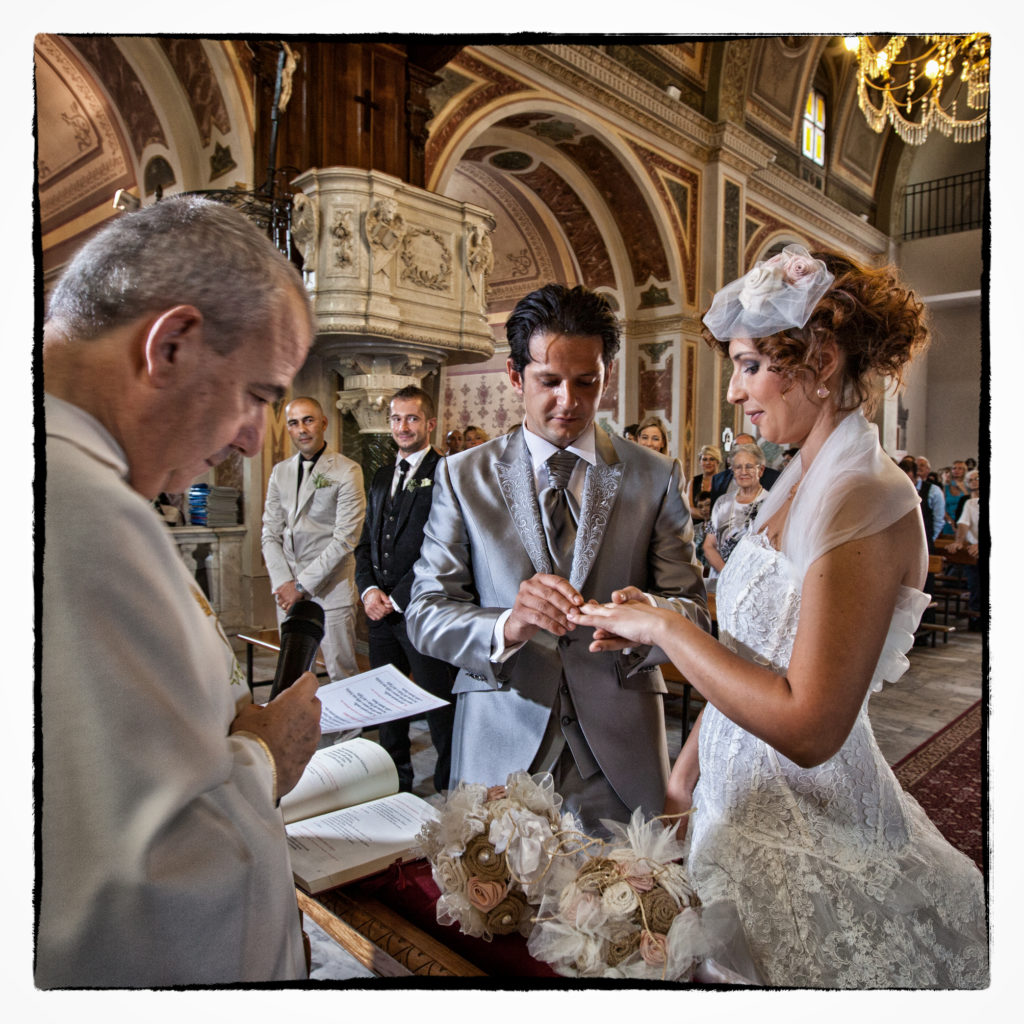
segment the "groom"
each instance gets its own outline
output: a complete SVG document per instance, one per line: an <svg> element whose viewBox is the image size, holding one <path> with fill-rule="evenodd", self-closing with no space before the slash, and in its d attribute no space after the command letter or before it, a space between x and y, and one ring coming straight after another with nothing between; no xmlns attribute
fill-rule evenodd
<svg viewBox="0 0 1024 1024"><path fill-rule="evenodd" d="M521 299L506 326L510 349L507 370L511 385L523 401L524 427L444 461L437 472L434 496L407 615L409 637L420 651L459 667L451 780L500 785L513 770L552 771L556 789L589 829L598 831L603 817L624 822L638 805L649 814L662 811L668 769L659 650L588 652L592 631L572 628L565 613L587 599L608 602L616 591L639 588L654 602L709 627L701 569L695 557L680 464L596 429L594 419L619 342L618 324L606 300L584 288L549 285Z"/></svg>

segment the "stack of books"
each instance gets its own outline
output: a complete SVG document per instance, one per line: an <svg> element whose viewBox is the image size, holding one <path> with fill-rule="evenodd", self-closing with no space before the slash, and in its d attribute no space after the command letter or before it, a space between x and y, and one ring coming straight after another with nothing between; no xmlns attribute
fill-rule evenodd
<svg viewBox="0 0 1024 1024"><path fill-rule="evenodd" d="M189 516L191 524L215 527L238 525L240 492L234 488L197 484L189 488Z"/></svg>

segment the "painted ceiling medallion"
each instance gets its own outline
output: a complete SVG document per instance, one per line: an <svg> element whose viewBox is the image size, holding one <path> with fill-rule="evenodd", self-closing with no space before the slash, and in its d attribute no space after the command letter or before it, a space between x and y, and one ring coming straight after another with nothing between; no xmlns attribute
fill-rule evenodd
<svg viewBox="0 0 1024 1024"><path fill-rule="evenodd" d="M527 153L509 150L498 153L491 157L491 163L499 169L512 172L525 170L533 164L533 157Z"/></svg>

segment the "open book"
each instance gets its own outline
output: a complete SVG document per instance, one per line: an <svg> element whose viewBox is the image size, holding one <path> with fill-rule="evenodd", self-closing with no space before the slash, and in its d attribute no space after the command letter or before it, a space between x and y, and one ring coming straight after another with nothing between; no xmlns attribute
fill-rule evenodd
<svg viewBox="0 0 1024 1024"><path fill-rule="evenodd" d="M316 751L295 788L281 799L293 874L297 884L311 895L384 869L395 860L409 860L416 856L416 836L424 823L439 816L430 804L414 794L398 792L398 774L392 758L380 745L361 737Z"/></svg>

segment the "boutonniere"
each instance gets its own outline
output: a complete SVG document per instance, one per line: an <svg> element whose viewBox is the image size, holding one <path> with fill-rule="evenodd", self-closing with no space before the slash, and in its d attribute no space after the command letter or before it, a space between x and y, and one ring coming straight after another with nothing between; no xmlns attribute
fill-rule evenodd
<svg viewBox="0 0 1024 1024"><path fill-rule="evenodd" d="M321 472L313 475L311 479L313 485L316 490L334 485L334 481Z"/></svg>
<svg viewBox="0 0 1024 1024"><path fill-rule="evenodd" d="M409 480L405 486L406 490L411 492L416 490L418 488L424 488L432 486L433 481L432 478L416 478L414 477Z"/></svg>

